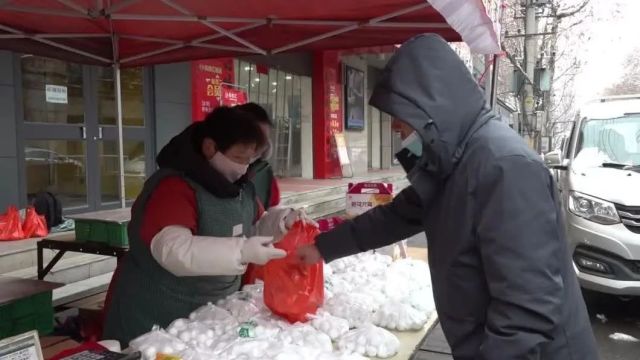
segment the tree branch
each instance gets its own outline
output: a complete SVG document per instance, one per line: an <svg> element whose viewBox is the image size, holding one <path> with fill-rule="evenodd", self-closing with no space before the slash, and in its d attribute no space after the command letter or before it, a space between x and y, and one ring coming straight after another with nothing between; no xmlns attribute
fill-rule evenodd
<svg viewBox="0 0 640 360"><path fill-rule="evenodd" d="M556 18L561 19L573 16L585 9L586 7L590 2L590 0L585 0L579 5L571 10L566 10L563 12L559 12L557 13Z"/></svg>

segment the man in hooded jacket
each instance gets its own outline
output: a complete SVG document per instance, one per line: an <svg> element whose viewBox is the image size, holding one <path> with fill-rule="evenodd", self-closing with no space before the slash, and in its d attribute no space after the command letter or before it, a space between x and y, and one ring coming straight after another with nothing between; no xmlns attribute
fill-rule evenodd
<svg viewBox="0 0 640 360"><path fill-rule="evenodd" d="M338 258L385 246L425 230L429 241L429 262L436 306L443 329L456 360L487 359L598 360L598 354L584 301L572 266L553 180L537 154L530 150L520 137L501 121L487 106L482 92L461 60L440 36L423 34L405 43L390 60L370 100L371 105L393 116L412 128L416 142L406 143L406 149L415 149L417 160L407 165L411 186L401 192L390 204L378 207L319 236L314 245L297 250L303 262L331 261Z"/></svg>

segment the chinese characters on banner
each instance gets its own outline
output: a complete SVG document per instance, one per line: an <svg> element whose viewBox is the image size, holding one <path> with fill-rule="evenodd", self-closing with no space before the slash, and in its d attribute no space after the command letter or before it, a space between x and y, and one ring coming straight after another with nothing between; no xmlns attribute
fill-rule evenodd
<svg viewBox="0 0 640 360"><path fill-rule="evenodd" d="M230 84L234 83L234 76L233 59L210 59L206 60L192 61L192 117L193 121L200 121L204 119L208 113L223 103L223 92L224 84Z"/></svg>
<svg viewBox="0 0 640 360"><path fill-rule="evenodd" d="M341 121L340 116L340 99L337 88L337 84L331 83L329 86L329 112L330 116L329 125L329 133L333 135L334 134L342 131Z"/></svg>
<svg viewBox="0 0 640 360"><path fill-rule="evenodd" d="M222 92L222 98L221 105L228 106L232 106L244 104L247 102L247 97L246 92L241 90L223 87Z"/></svg>

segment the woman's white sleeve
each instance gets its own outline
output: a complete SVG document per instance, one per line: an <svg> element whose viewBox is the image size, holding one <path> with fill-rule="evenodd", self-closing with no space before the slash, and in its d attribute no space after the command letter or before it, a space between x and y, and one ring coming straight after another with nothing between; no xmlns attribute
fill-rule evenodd
<svg viewBox="0 0 640 360"><path fill-rule="evenodd" d="M182 226L169 226L164 228L153 237L150 248L153 258L166 270L179 277L190 276L241 275L246 271L246 265L241 264L241 253L245 238L241 237L218 237L196 236L192 234L190 229Z"/></svg>

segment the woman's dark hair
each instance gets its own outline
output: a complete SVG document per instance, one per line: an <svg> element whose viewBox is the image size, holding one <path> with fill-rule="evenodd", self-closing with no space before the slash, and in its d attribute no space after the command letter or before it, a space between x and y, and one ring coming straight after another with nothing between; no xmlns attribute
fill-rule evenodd
<svg viewBox="0 0 640 360"><path fill-rule="evenodd" d="M223 106L217 108L207 115L203 121L194 125L193 138L192 136L193 145L197 152L200 153L203 140L209 138L215 142L217 150L224 152L236 144L256 144L256 148L260 148L264 146L267 140L258 124L259 121L256 116L251 113L242 110L237 107L229 107Z"/></svg>
<svg viewBox="0 0 640 360"><path fill-rule="evenodd" d="M236 106L234 107L249 113L253 115L260 123L268 125L272 127L273 123L268 114L266 110L261 106L254 102L251 102Z"/></svg>

